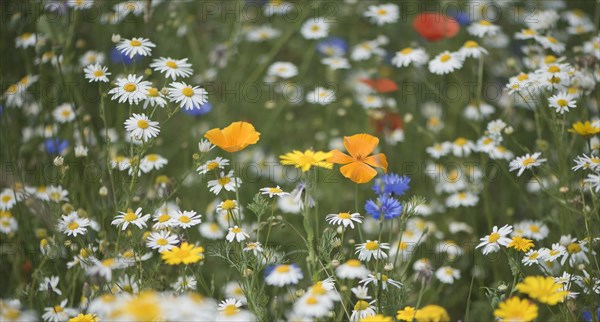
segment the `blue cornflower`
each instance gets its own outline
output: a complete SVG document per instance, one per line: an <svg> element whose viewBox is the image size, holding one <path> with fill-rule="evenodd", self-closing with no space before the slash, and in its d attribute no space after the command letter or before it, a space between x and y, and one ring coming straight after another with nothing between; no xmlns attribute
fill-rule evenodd
<svg viewBox="0 0 600 322"><path fill-rule="evenodd" d="M343 56L346 52L348 48L347 42L341 38L335 37L331 37L319 42L316 47L317 52L322 55L331 57L332 56Z"/></svg>
<svg viewBox="0 0 600 322"><path fill-rule="evenodd" d="M582 315L584 321L589 322L587 321L591 322L593 320L592 317L592 313L586 310L583 310ZM600 320L600 307L599 305L596 311L597 316L597 320Z"/></svg>
<svg viewBox="0 0 600 322"><path fill-rule="evenodd" d="M395 196L402 196L409 188L410 178L406 176L400 176L394 173L389 173L381 176L377 178L373 187L371 188L378 194L391 194Z"/></svg>
<svg viewBox="0 0 600 322"><path fill-rule="evenodd" d="M205 103L199 106L193 105L195 106L191 109L182 109L182 112L188 115L193 116L200 116L209 113L212 109L212 104L208 102L205 102Z"/></svg>
<svg viewBox="0 0 600 322"><path fill-rule="evenodd" d="M401 215L403 208L402 204L396 199L390 195L385 194L379 196L376 202L372 200L368 200L365 205L366 212L374 218L378 220L382 216L386 219L392 219L397 217Z"/></svg>
<svg viewBox="0 0 600 322"><path fill-rule="evenodd" d="M111 61L115 64L120 64L129 65L136 61L139 57L137 55L132 58L125 54L120 52L116 47L113 47L110 52L110 57Z"/></svg>
<svg viewBox="0 0 600 322"><path fill-rule="evenodd" d="M61 154L68 148L69 144L67 140L62 140L58 138L53 138L55 139L48 139L44 141L44 143L45 149L48 154L55 155Z"/></svg>

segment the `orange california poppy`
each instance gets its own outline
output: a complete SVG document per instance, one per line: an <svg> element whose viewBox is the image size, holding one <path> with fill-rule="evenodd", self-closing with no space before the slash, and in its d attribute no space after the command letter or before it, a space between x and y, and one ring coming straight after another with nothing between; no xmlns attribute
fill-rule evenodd
<svg viewBox="0 0 600 322"><path fill-rule="evenodd" d="M377 173L373 167L383 168L386 172L388 164L385 155L381 153L374 155L370 155L377 146L379 142L378 138L368 134L358 134L344 138L344 145L350 156L341 152L337 149L330 151L334 154L326 161L334 163L342 164L340 171L344 177L348 178L356 183L366 183L373 179Z"/></svg>
<svg viewBox="0 0 600 322"><path fill-rule="evenodd" d="M234 122L222 130L218 128L212 129L205 133L204 137L208 139L213 144L228 152L235 152L245 149L248 145L255 144L259 139L260 133L256 131L252 124L245 122Z"/></svg>

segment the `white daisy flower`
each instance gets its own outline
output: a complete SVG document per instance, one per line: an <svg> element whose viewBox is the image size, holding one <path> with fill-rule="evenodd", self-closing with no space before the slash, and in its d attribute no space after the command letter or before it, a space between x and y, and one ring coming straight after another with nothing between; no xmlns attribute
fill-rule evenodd
<svg viewBox="0 0 600 322"><path fill-rule="evenodd" d="M264 25L249 29L249 30L246 34L246 40L253 42L261 42L265 41L279 37L281 33L279 30L272 27L268 25Z"/></svg>
<svg viewBox="0 0 600 322"><path fill-rule="evenodd" d="M59 123L66 123L71 121L75 119L76 115L72 105L68 103L65 103L60 105L53 110L52 114L55 120Z"/></svg>
<svg viewBox="0 0 600 322"><path fill-rule="evenodd" d="M479 197L475 194L471 192L466 192L457 192L449 196L446 200L446 206L451 208L464 207L471 207L476 205L479 201Z"/></svg>
<svg viewBox="0 0 600 322"><path fill-rule="evenodd" d="M373 5L369 6L367 10L363 15L368 18L369 18L370 22L376 24L380 26L385 24L394 23L398 21L399 17L399 7L395 4L389 3L387 4L377 5Z"/></svg>
<svg viewBox="0 0 600 322"><path fill-rule="evenodd" d="M353 47L350 56L351 59L355 61L362 61L370 59L373 55L380 56L384 56L386 52L380 47L381 43L377 40L368 40L370 41L365 41L358 44Z"/></svg>
<svg viewBox="0 0 600 322"><path fill-rule="evenodd" d="M53 276L49 277L44 277L43 281L39 284L38 291L50 292L54 292L58 295L62 295L62 291L58 288L59 279L60 280L58 276Z"/></svg>
<svg viewBox="0 0 600 322"><path fill-rule="evenodd" d="M522 260L522 263L526 266L530 266L534 264L539 264L542 259L541 253L540 250L536 250L532 249L525 253L525 254Z"/></svg>
<svg viewBox="0 0 600 322"><path fill-rule="evenodd" d="M240 229L237 225L229 229L229 231L225 238L226 238L227 241L232 242L234 241L241 242L245 240L250 237L241 227Z"/></svg>
<svg viewBox="0 0 600 322"><path fill-rule="evenodd" d="M321 63L327 66L332 70L348 69L352 68L347 58L337 56L334 56L330 57L322 58Z"/></svg>
<svg viewBox="0 0 600 322"><path fill-rule="evenodd" d="M158 170L165 166L168 162L168 160L160 155L158 154L148 154L143 157L140 162L140 168L144 173L148 173L152 170Z"/></svg>
<svg viewBox="0 0 600 322"><path fill-rule="evenodd" d="M152 249L158 249L158 252L168 251L178 244L179 240L178 235L172 235L168 230L161 230L163 231L153 232L147 237L146 242L146 246Z"/></svg>
<svg viewBox="0 0 600 322"><path fill-rule="evenodd" d="M461 276L460 271L449 266L442 266L436 271L435 275L437 279L441 282L445 284L453 284L455 280L459 280Z"/></svg>
<svg viewBox="0 0 600 322"><path fill-rule="evenodd" d="M213 240L217 240L221 239L225 237L225 234L223 230L218 224L213 222L210 223L206 222L208 223L204 223L200 224L199 229L201 236L205 238Z"/></svg>
<svg viewBox="0 0 600 322"><path fill-rule="evenodd" d="M262 195L269 195L269 198L273 198L273 196L281 197L289 195L289 193L285 192L277 185L276 187L268 187L262 188L258 191L260 191Z"/></svg>
<svg viewBox="0 0 600 322"><path fill-rule="evenodd" d="M500 250L500 246L506 247L511 241L511 239L507 237L512 231L512 226L506 225L498 229L497 225L493 227L492 233L480 239L481 243L476 246L476 249L483 247L483 254L485 255L496 252Z"/></svg>
<svg viewBox="0 0 600 322"><path fill-rule="evenodd" d="M219 169L222 170L226 166L229 164L229 160L225 159L221 157L217 157L217 158L208 161L202 165L197 168L196 171L200 174L206 174L211 171Z"/></svg>
<svg viewBox="0 0 600 322"><path fill-rule="evenodd" d="M205 89L195 86L188 85L182 82L173 82L168 89L169 95L169 99L173 102L180 104L181 107L187 110L195 109L199 109L203 104L207 102L207 92Z"/></svg>
<svg viewBox="0 0 600 322"><path fill-rule="evenodd" d="M306 39L319 39L327 37L329 30L329 24L324 17L315 17L307 20L302 26L300 30L302 36Z"/></svg>
<svg viewBox="0 0 600 322"><path fill-rule="evenodd" d="M274 266L267 269L267 275L265 279L265 283L269 285L281 287L292 284L296 284L303 278L303 274L300 268L295 264L278 264Z"/></svg>
<svg viewBox="0 0 600 322"><path fill-rule="evenodd" d="M352 293L359 299L366 300L373 298L368 293L369 290L367 286L362 285L358 285L355 287L351 288Z"/></svg>
<svg viewBox="0 0 600 322"><path fill-rule="evenodd" d="M263 252L264 249L263 248L261 243L259 242L248 242L243 250L245 252L252 252L254 256L258 256L258 254Z"/></svg>
<svg viewBox="0 0 600 322"><path fill-rule="evenodd" d="M246 310L240 309L244 303L234 298L230 298L223 301L219 304L217 309L218 313L216 317L214 317L214 321L237 321L241 322L248 321L255 321L256 317L250 312Z"/></svg>
<svg viewBox="0 0 600 322"><path fill-rule="evenodd" d="M516 33L515 34L515 39L523 40L532 39L539 35L537 31L533 29L523 29Z"/></svg>
<svg viewBox="0 0 600 322"><path fill-rule="evenodd" d="M329 214L326 216L326 220L329 224L334 225L338 225L342 226L343 225L346 229L349 225L354 230L354 222L362 223L362 216L358 213L341 212L336 214Z"/></svg>
<svg viewBox="0 0 600 322"><path fill-rule="evenodd" d="M363 284L366 286L370 284L370 283L374 283L372 284L377 287L380 280L382 283L382 288L383 290L387 290L388 286L389 285L393 286L397 288L401 288L402 287L402 283L398 281L392 279L387 276L388 275L377 273L377 275L369 274L368 277L360 281L359 283Z"/></svg>
<svg viewBox="0 0 600 322"><path fill-rule="evenodd" d="M177 211L173 217L173 219L180 228L186 229L193 226L197 225L201 223L201 215L197 214L195 211Z"/></svg>
<svg viewBox="0 0 600 322"><path fill-rule="evenodd" d="M66 5L77 10L83 10L88 9L93 7L94 1L92 0L67 0Z"/></svg>
<svg viewBox="0 0 600 322"><path fill-rule="evenodd" d="M551 249L546 248L542 248L539 250L540 256L539 260L540 260L548 262L553 262L562 257L566 255L567 255L567 248L559 243L553 243Z"/></svg>
<svg viewBox="0 0 600 322"><path fill-rule="evenodd" d="M298 68L293 64L289 62L275 62L270 65L267 71L267 76L274 76L286 79L292 78L298 74Z"/></svg>
<svg viewBox="0 0 600 322"><path fill-rule="evenodd" d="M25 32L16 38L16 48L22 48L24 49L30 47L34 47L37 42L37 38L35 33Z"/></svg>
<svg viewBox="0 0 600 322"><path fill-rule="evenodd" d="M475 145L472 141L462 137L459 137L452 142L451 149L454 156L459 157L463 157L469 156L474 149Z"/></svg>
<svg viewBox="0 0 600 322"><path fill-rule="evenodd" d="M558 114L563 114L573 108L576 108L576 99L567 92L559 92L549 98L550 107L555 109Z"/></svg>
<svg viewBox="0 0 600 322"><path fill-rule="evenodd" d="M77 212L73 211L67 215L62 215L61 219L58 224L58 229L68 236L72 236L76 237L78 235L85 235L87 231L87 227L91 224L88 218L80 218Z"/></svg>
<svg viewBox="0 0 600 322"><path fill-rule="evenodd" d="M14 205L15 205L17 201L15 193L12 189L5 189L0 193L0 210L5 211L12 209Z"/></svg>
<svg viewBox="0 0 600 322"><path fill-rule="evenodd" d="M364 243L356 245L356 254L358 254L358 259L361 261L370 261L372 257L374 260L384 259L389 256L384 251L390 249L389 243L380 243L377 241L368 240Z"/></svg>
<svg viewBox="0 0 600 322"><path fill-rule="evenodd" d="M134 113L131 117L124 122L125 128L130 134L134 139L146 142L150 139L158 136L160 132L159 123L155 121L150 121L148 117L144 113L138 114Z"/></svg>
<svg viewBox="0 0 600 322"><path fill-rule="evenodd" d="M53 322L58 322L67 321L69 318L78 314L77 310L72 308L66 307L68 299L64 299L60 304L52 307L48 307L44 308L44 313L42 317L44 321Z"/></svg>
<svg viewBox="0 0 600 322"><path fill-rule="evenodd" d="M548 160L539 158L541 154L539 151L531 155L529 153L523 156L518 157L510 162L509 167L509 171L519 170L516 176L520 176L525 170L540 166L540 165Z"/></svg>
<svg viewBox="0 0 600 322"><path fill-rule="evenodd" d="M470 40L465 42L463 46L459 49L458 53L465 57L466 58L472 57L473 58L479 58L484 55L488 55L488 51L484 48L479 46L479 44L475 41Z"/></svg>
<svg viewBox="0 0 600 322"><path fill-rule="evenodd" d="M105 59L105 55L103 53L91 50L90 50L88 51L87 51L81 56L79 60L81 68L82 67L86 67L86 66L99 64L99 65L103 64Z"/></svg>
<svg viewBox="0 0 600 322"><path fill-rule="evenodd" d="M143 109L145 109L149 106L153 107L156 106L163 108L167 103L168 102L164 99L165 95L155 87L150 87L152 88L149 88L144 99Z"/></svg>
<svg viewBox="0 0 600 322"><path fill-rule="evenodd" d="M425 50L421 48L414 48L408 47L397 52L391 61L393 65L399 68L402 67L408 67L411 63L418 67L425 65L429 60L429 56Z"/></svg>
<svg viewBox="0 0 600 322"><path fill-rule="evenodd" d="M235 191L235 189L241 185L242 181L239 177L234 177L233 170L230 170L227 175L222 171L219 176L216 180L212 180L208 181L208 187L210 191L216 195L220 193L223 188L227 191Z"/></svg>
<svg viewBox="0 0 600 322"><path fill-rule="evenodd" d="M338 266L335 271L337 277L344 279L364 279L370 274L370 270L365 267L359 260L355 259L349 259L344 263Z"/></svg>
<svg viewBox="0 0 600 322"><path fill-rule="evenodd" d="M450 73L463 67L464 58L461 54L457 52L452 52L446 51L439 54L432 60L428 63L429 71L434 74L441 75Z"/></svg>
<svg viewBox="0 0 600 322"><path fill-rule="evenodd" d="M500 31L500 27L486 20L481 20L473 23L466 29L470 34L477 37L482 38L486 36L492 36L496 34Z"/></svg>
<svg viewBox="0 0 600 322"><path fill-rule="evenodd" d="M154 70L165 74L166 78L170 78L174 80L178 77L185 78L192 75L193 71L191 68L191 64L187 62L188 60L187 58L183 59L177 59L160 57L159 59L154 59L150 66Z"/></svg>
<svg viewBox="0 0 600 322"><path fill-rule="evenodd" d="M383 98L377 95L369 94L360 94L358 98L359 103L363 106L362 107L366 109L381 108L384 106L384 102Z"/></svg>
<svg viewBox="0 0 600 322"><path fill-rule="evenodd" d="M292 4L284 1L278 0L270 0L264 5L263 9L266 16L280 15L284 15L290 12L295 7Z"/></svg>
<svg viewBox="0 0 600 322"><path fill-rule="evenodd" d="M584 180L584 183L588 186L590 190L595 190L593 191L597 193L600 192L600 175L590 173Z"/></svg>
<svg viewBox="0 0 600 322"><path fill-rule="evenodd" d="M145 56L150 56L152 48L157 46L145 38L135 38L129 39L124 39L115 47L120 51L131 58L132 58L136 55Z"/></svg>
<svg viewBox="0 0 600 322"><path fill-rule="evenodd" d="M108 75L112 75L108 71L107 67L103 66L99 64L95 64L93 65L88 65L88 66L84 68L85 78L90 80L88 81L90 82L109 82Z"/></svg>
<svg viewBox="0 0 600 322"><path fill-rule="evenodd" d="M534 38L540 45L546 49L549 49L559 54L563 52L566 48L565 44L559 41L555 38L552 36L548 35L546 36L538 36Z"/></svg>
<svg viewBox="0 0 600 322"><path fill-rule="evenodd" d="M151 83L147 81L142 81L143 77L142 76L138 77L135 75L131 74L124 78L117 78L116 83L117 87L114 88L109 91L108 94L114 94L111 98L113 100L118 100L119 103L127 102L130 104L137 104L146 98L148 91L151 87Z"/></svg>
<svg viewBox="0 0 600 322"><path fill-rule="evenodd" d="M484 102L476 103L478 102L473 102L468 105L465 109L463 114L467 119L475 121L480 121L490 116L495 112L495 108L491 105Z"/></svg>
<svg viewBox="0 0 600 322"><path fill-rule="evenodd" d="M294 303L293 310L295 313L300 315L304 318L312 318L317 319L325 317L334 307L334 302L327 297L323 296L317 296L311 293L307 293L301 297Z"/></svg>
<svg viewBox="0 0 600 322"><path fill-rule="evenodd" d="M75 145L74 152L76 157L86 157L88 154L88 148L82 145L77 145L76 147Z"/></svg>
<svg viewBox="0 0 600 322"><path fill-rule="evenodd" d="M47 193L50 201L57 203L58 203L62 201L69 201L68 196L69 192L60 186L51 186L47 188Z"/></svg>
<svg viewBox="0 0 600 322"><path fill-rule="evenodd" d="M147 227L146 222L150 216L149 214L143 215L141 206L134 212L131 208L126 212L119 212L120 214L115 217L111 223L113 225L117 226L121 226L121 230L126 230L129 225L134 225L141 229Z"/></svg>
<svg viewBox="0 0 600 322"><path fill-rule="evenodd" d="M18 229L18 223L17 221L12 215L9 211L0 211L0 232L6 234L11 234L17 231Z"/></svg>
<svg viewBox="0 0 600 322"><path fill-rule="evenodd" d="M600 157L593 154L592 153L589 157L585 154L581 155L583 156L577 156L577 158L573 161L577 164L572 169L573 171L584 170L588 170L595 171L600 168Z"/></svg>
<svg viewBox="0 0 600 322"><path fill-rule="evenodd" d="M435 159L439 159L441 157L445 156L450 153L451 150L452 152L452 143L448 142L444 142L442 143L436 143L432 146L426 148L426 152L433 158Z"/></svg>
<svg viewBox="0 0 600 322"><path fill-rule="evenodd" d="M307 101L312 104L327 105L336 101L336 96L334 90L330 90L322 87L316 87L313 91L309 92L306 97Z"/></svg>

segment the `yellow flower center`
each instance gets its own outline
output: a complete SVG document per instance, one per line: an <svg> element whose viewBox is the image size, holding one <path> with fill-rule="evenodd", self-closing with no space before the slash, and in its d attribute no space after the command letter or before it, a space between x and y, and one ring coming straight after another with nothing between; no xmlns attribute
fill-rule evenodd
<svg viewBox="0 0 600 322"><path fill-rule="evenodd" d="M529 79L529 78L528 74L521 74L517 76L517 78L519 81L523 81Z"/></svg>
<svg viewBox="0 0 600 322"><path fill-rule="evenodd" d="M189 217L187 216L181 216L179 219L180 222L185 223L189 223L191 221Z"/></svg>
<svg viewBox="0 0 600 322"><path fill-rule="evenodd" d="M167 61L165 64L167 67L172 68L174 69L178 67L176 63L173 61Z"/></svg>
<svg viewBox="0 0 600 322"><path fill-rule="evenodd" d="M534 224L531 224L533 225L529 225L531 226L529 227L532 232L536 233L540 231L540 227Z"/></svg>
<svg viewBox="0 0 600 322"><path fill-rule="evenodd" d="M222 177L218 179L218 183L223 186L229 183L232 180L228 177Z"/></svg>
<svg viewBox="0 0 600 322"><path fill-rule="evenodd" d="M478 43L474 41L467 41L466 43L465 41L464 47L467 48L476 48L478 47Z"/></svg>
<svg viewBox="0 0 600 322"><path fill-rule="evenodd" d="M320 27L318 25L314 25L311 27L311 31L315 32L320 30Z"/></svg>
<svg viewBox="0 0 600 322"><path fill-rule="evenodd" d="M405 48L401 50L401 54L406 55L407 55L413 52L413 49L409 47L410 48Z"/></svg>
<svg viewBox="0 0 600 322"><path fill-rule="evenodd" d="M549 67L548 67L547 71L551 73L557 73L561 71L560 67L556 66L557 65L553 65Z"/></svg>
<svg viewBox="0 0 600 322"><path fill-rule="evenodd" d="M164 246L168 244L168 241L166 239L162 238L161 238L156 241L157 245Z"/></svg>
<svg viewBox="0 0 600 322"><path fill-rule="evenodd" d="M351 218L351 214L347 212L343 212L338 214L338 218L343 219L349 219Z"/></svg>
<svg viewBox="0 0 600 322"><path fill-rule="evenodd" d="M539 253L537 252L535 252L531 254L530 253L529 258L531 260L535 260L539 255Z"/></svg>
<svg viewBox="0 0 600 322"><path fill-rule="evenodd" d="M360 267L362 265L360 261L356 259L351 259L346 262L347 267L348 266L353 267Z"/></svg>
<svg viewBox="0 0 600 322"><path fill-rule="evenodd" d="M269 188L269 192L275 194L283 192L282 189L278 188Z"/></svg>
<svg viewBox="0 0 600 322"><path fill-rule="evenodd" d="M74 230L78 228L79 228L79 224L76 222L70 222L68 225L69 230Z"/></svg>
<svg viewBox="0 0 600 322"><path fill-rule="evenodd" d="M188 87L184 87L182 90L182 94L187 97L189 97L193 96L194 92L192 88Z"/></svg>
<svg viewBox="0 0 600 322"><path fill-rule="evenodd" d="M459 146L463 146L467 144L468 140L462 137L457 138L454 142L454 144L455 144Z"/></svg>
<svg viewBox="0 0 600 322"><path fill-rule="evenodd" d="M127 92L132 92L136 91L137 87L135 84L131 83L126 83L123 87L123 89Z"/></svg>
<svg viewBox="0 0 600 322"><path fill-rule="evenodd" d="M123 216L123 220L129 222L133 221L137 219L137 215L133 212L128 212Z"/></svg>
<svg viewBox="0 0 600 322"><path fill-rule="evenodd" d="M231 229L231 233L232 232L236 234L243 232L242 231L242 229L238 227L235 227Z"/></svg>
<svg viewBox="0 0 600 322"><path fill-rule="evenodd" d="M159 92L157 88L150 88L148 91L148 96L153 97L157 97L159 96Z"/></svg>
<svg viewBox="0 0 600 322"><path fill-rule="evenodd" d="M137 40L133 40L131 41L130 42L130 46L134 47L138 47L142 45L143 44L139 41Z"/></svg>
<svg viewBox="0 0 600 322"><path fill-rule="evenodd" d="M280 265L276 267L275 271L278 273L288 273L290 270L290 265Z"/></svg>
<svg viewBox="0 0 600 322"><path fill-rule="evenodd" d="M214 162L209 162L207 165L207 169L209 170L213 170L219 167L219 164L220 163L212 161Z"/></svg>
<svg viewBox="0 0 600 322"><path fill-rule="evenodd" d="M358 300L360 301L357 301L354 307L354 310L358 311L362 311L366 309L370 306L368 302L362 300Z"/></svg>
<svg viewBox="0 0 600 322"><path fill-rule="evenodd" d="M493 24L488 21L484 20L480 20L479 23L480 25L485 26L490 26Z"/></svg>
<svg viewBox="0 0 600 322"><path fill-rule="evenodd" d="M148 121L141 119L143 120L138 120L137 122L137 126L142 129L146 129L150 126L149 125Z"/></svg>
<svg viewBox="0 0 600 322"><path fill-rule="evenodd" d="M312 294L317 295L323 295L327 294L327 290L323 287L321 282L314 284L312 290Z"/></svg>
<svg viewBox="0 0 600 322"><path fill-rule="evenodd" d="M161 223L163 223L169 220L170 220L171 216L168 214L162 214L158 217L158 221Z"/></svg>
<svg viewBox="0 0 600 322"><path fill-rule="evenodd" d="M560 107L564 107L568 105L568 101L564 99L559 99L558 98L557 103Z"/></svg>
<svg viewBox="0 0 600 322"><path fill-rule="evenodd" d="M223 311L226 316L232 316L237 314L239 310L238 309L235 305L231 304L226 306L225 307Z"/></svg>
<svg viewBox="0 0 600 322"><path fill-rule="evenodd" d="M368 241L365 245L365 249L372 251L379 249L379 246L377 241Z"/></svg>
<svg viewBox="0 0 600 322"><path fill-rule="evenodd" d="M440 57L440 61L445 63L446 62L450 60L451 59L451 55L449 54L444 54Z"/></svg>
<svg viewBox="0 0 600 322"><path fill-rule="evenodd" d="M547 38L546 38L550 43L554 44L558 43L558 40L555 38L551 36L547 36Z"/></svg>
<svg viewBox="0 0 600 322"><path fill-rule="evenodd" d="M532 157L530 157L522 161L522 165L525 166L527 166L535 163L537 161Z"/></svg>
<svg viewBox="0 0 600 322"><path fill-rule="evenodd" d="M316 297L312 296L311 296L306 299L306 304L310 305L314 305L318 304L318 299Z"/></svg>
<svg viewBox="0 0 600 322"><path fill-rule="evenodd" d="M567 250L570 254L579 253L581 250L581 246L577 243L572 243L567 246Z"/></svg>
<svg viewBox="0 0 600 322"><path fill-rule="evenodd" d="M378 15L385 15L387 14L387 10L383 9L379 9L377 12Z"/></svg>
<svg viewBox="0 0 600 322"><path fill-rule="evenodd" d="M536 31L535 31L531 29L526 29L525 31L524 29L522 33L525 35L531 36L536 34Z"/></svg>
<svg viewBox="0 0 600 322"><path fill-rule="evenodd" d="M56 313L60 313L63 312L63 308L59 305L55 306L54 305L54 310Z"/></svg>
<svg viewBox="0 0 600 322"><path fill-rule="evenodd" d="M490 234L488 238L488 242L490 243L494 243L500 238L500 234L499 234L495 232L491 234Z"/></svg>
<svg viewBox="0 0 600 322"><path fill-rule="evenodd" d="M96 77L100 77L104 75L104 72L101 70L97 70L93 72L93 75Z"/></svg>
<svg viewBox="0 0 600 322"><path fill-rule="evenodd" d="M155 154L150 154L146 156L146 159L149 161L154 162L158 160L158 156Z"/></svg>
<svg viewBox="0 0 600 322"><path fill-rule="evenodd" d="M12 200L12 196L8 195L6 195L2 196L2 199L1 199L3 203L7 203Z"/></svg>
<svg viewBox="0 0 600 322"><path fill-rule="evenodd" d="M222 209L226 210L230 210L234 209L236 205L235 201L231 200L225 200L222 205Z"/></svg>

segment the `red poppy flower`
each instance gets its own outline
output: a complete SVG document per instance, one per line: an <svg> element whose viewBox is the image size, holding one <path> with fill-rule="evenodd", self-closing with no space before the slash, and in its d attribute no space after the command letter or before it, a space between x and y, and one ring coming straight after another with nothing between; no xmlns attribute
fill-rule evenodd
<svg viewBox="0 0 600 322"><path fill-rule="evenodd" d="M402 117L398 113L394 112L386 111L385 114L378 118L373 118L372 121L377 133L391 132L397 129L404 129L404 123Z"/></svg>
<svg viewBox="0 0 600 322"><path fill-rule="evenodd" d="M378 93L386 93L393 92L398 90L398 88L397 84L393 81L387 78L382 78L378 79L361 79L361 81L369 86Z"/></svg>
<svg viewBox="0 0 600 322"><path fill-rule="evenodd" d="M438 13L422 13L417 15L413 21L413 27L421 36L429 41L437 41L446 38L450 38L456 35L460 29L459 23L454 19Z"/></svg>

